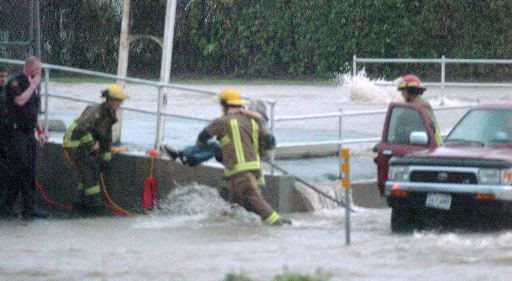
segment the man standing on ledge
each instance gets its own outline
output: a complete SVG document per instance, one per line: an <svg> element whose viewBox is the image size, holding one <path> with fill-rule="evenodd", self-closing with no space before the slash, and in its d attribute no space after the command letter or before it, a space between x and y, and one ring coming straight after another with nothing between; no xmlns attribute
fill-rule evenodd
<svg viewBox="0 0 512 281"><path fill-rule="evenodd" d="M9 162L13 170L13 176L11 185L7 192L6 205L7 211L14 215L13 206L17 198L19 193L21 193L22 199L22 210L21 215L23 219L30 220L34 218L42 218L47 217L47 214L35 209L35 178L36 156L36 144L35 133L38 123L38 117L40 105L40 97L38 92L38 88L41 78L41 72L42 64L38 57L31 56L25 61L23 72L9 81L6 87L7 102L12 106L12 116L14 123L14 135L8 146Z"/></svg>

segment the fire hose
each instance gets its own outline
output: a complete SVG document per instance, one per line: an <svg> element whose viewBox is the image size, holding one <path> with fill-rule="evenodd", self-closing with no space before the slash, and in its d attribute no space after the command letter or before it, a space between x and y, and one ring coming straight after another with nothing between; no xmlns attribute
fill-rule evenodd
<svg viewBox="0 0 512 281"><path fill-rule="evenodd" d="M347 208L346 204L341 201L340 201L328 194L322 191L305 180L297 176L292 174L278 165L267 160L265 160L265 164L266 163L277 170L286 175L292 176L293 177L299 182L303 184L307 187L314 191L321 196L327 199L328 199L342 207ZM351 212L355 212L352 208L348 207Z"/></svg>

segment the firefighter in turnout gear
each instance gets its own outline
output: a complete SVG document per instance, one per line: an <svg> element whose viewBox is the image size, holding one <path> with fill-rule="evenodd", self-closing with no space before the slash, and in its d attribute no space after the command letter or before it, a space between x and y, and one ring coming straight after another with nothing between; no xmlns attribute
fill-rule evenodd
<svg viewBox="0 0 512 281"><path fill-rule="evenodd" d="M435 133L435 139L438 145L442 145L443 141L439 127L437 121L430 103L421 97L423 93L426 89L422 84L421 80L416 75L410 74L400 78L398 85L398 90L401 91L402 96L405 102L417 104L423 108L428 118Z"/></svg>
<svg viewBox="0 0 512 281"><path fill-rule="evenodd" d="M244 101L238 91L234 89L225 89L220 94L219 98L223 111L223 116L214 120L204 129L200 133L197 141L198 145L205 145L211 138L215 136L219 142L222 152L222 162L225 168L224 175L228 182L229 188L228 201L238 204L246 209L259 215L264 223L270 225L279 225L283 223L290 223L290 221L282 218L265 200L262 196L258 186L258 179L263 179L260 157L264 152L265 147L265 128L258 119L244 113Z"/></svg>
<svg viewBox="0 0 512 281"><path fill-rule="evenodd" d="M111 145L112 143L112 126L117 122L116 111L127 97L121 86L117 84L111 84L102 92L102 96L106 99L102 104L94 106L88 106L76 120L71 125L65 134L63 144L65 156L68 161L71 165L79 181L78 188L81 192L81 200L77 205L79 211L83 211L88 214L94 214L102 211L102 200L101 189L99 183L99 172L104 170L109 164L112 157Z"/></svg>

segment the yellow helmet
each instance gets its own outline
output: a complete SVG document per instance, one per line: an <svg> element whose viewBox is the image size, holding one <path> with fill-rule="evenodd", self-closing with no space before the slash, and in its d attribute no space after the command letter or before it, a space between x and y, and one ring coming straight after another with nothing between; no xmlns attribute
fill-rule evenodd
<svg viewBox="0 0 512 281"><path fill-rule="evenodd" d="M116 84L110 84L107 88L107 89L102 92L103 96L104 97L116 100L123 101L127 98L127 96L123 89L120 85Z"/></svg>
<svg viewBox="0 0 512 281"><path fill-rule="evenodd" d="M241 95L239 91L233 88L229 88L222 90L222 91L219 96L219 100L222 102L226 103L228 105L234 105L239 106L244 104L245 102L241 97Z"/></svg>

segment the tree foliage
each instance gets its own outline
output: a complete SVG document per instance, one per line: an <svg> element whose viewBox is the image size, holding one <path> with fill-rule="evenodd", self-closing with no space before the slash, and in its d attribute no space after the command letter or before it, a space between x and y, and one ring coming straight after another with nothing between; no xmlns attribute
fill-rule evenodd
<svg viewBox="0 0 512 281"><path fill-rule="evenodd" d="M483 1L431 0L366 0L362 1L350 0L179 0L177 4L172 73L181 75L272 78L327 78L339 72L347 71L353 56L387 58L439 58L443 55L452 58L475 58L504 59L512 57L512 50L508 45L512 38L512 19L509 15L512 8L512 1L494 0ZM42 0L44 53L47 62L110 72L115 72L119 40L122 0ZM132 0L131 34L163 36L166 0ZM136 76L159 76L161 47L153 41L140 39L131 44L130 74ZM470 72L472 76L485 75L497 69L475 66L455 71ZM369 71L385 74L394 74L389 66L370 66ZM418 71L428 76L429 66L414 65Z"/></svg>

